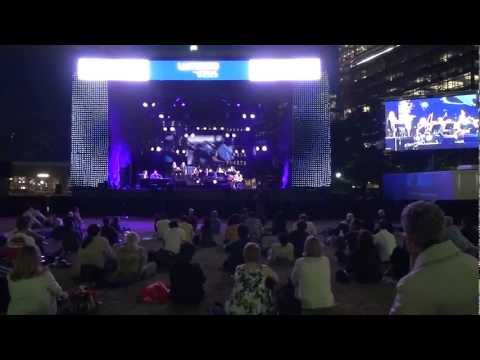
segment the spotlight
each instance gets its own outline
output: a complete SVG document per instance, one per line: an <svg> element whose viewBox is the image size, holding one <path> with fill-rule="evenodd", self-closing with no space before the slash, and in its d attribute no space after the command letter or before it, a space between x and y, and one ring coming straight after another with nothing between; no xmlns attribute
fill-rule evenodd
<svg viewBox="0 0 480 360"><path fill-rule="evenodd" d="M354 185L352 185L352 189L355 189L357 187Z"/></svg>
<svg viewBox="0 0 480 360"><path fill-rule="evenodd" d="M189 135L186 133L184 135L185 138L188 138Z"/></svg>
<svg viewBox="0 0 480 360"><path fill-rule="evenodd" d="M190 45L190 50L191 52L198 51L198 45Z"/></svg>
<svg viewBox="0 0 480 360"><path fill-rule="evenodd" d="M157 146L156 149L157 152L160 152L162 150L160 146Z"/></svg>
<svg viewBox="0 0 480 360"><path fill-rule="evenodd" d="M198 184L200 184L200 179L197 179L196 182Z"/></svg>
<svg viewBox="0 0 480 360"><path fill-rule="evenodd" d="M157 106L156 105L156 103L154 102L150 105L153 107Z"/></svg>
<svg viewBox="0 0 480 360"><path fill-rule="evenodd" d="M215 179L213 179L212 183L215 184L217 184L219 182Z"/></svg>
<svg viewBox="0 0 480 360"><path fill-rule="evenodd" d="M196 129L198 132L200 129L200 127L197 126Z"/></svg>
<svg viewBox="0 0 480 360"><path fill-rule="evenodd" d="M247 114L243 113L245 114L242 114L242 118L245 119L247 118Z"/></svg>
<svg viewBox="0 0 480 360"><path fill-rule="evenodd" d="M163 131L168 131L168 128L167 127L163 127Z"/></svg>
<svg viewBox="0 0 480 360"><path fill-rule="evenodd" d="M258 146L256 146L255 149L257 152L260 151L260 147Z"/></svg>
<svg viewBox="0 0 480 360"><path fill-rule="evenodd" d="M262 151L265 152L268 150L267 146L265 145L264 144L261 148Z"/></svg>
<svg viewBox="0 0 480 360"><path fill-rule="evenodd" d="M182 152L181 150L182 154L186 154L186 150L182 150Z"/></svg>
<svg viewBox="0 0 480 360"><path fill-rule="evenodd" d="M232 135L233 138L236 138L237 136L234 132Z"/></svg>
<svg viewBox="0 0 480 360"><path fill-rule="evenodd" d="M250 114L250 119L255 119L256 115L255 117L255 114Z"/></svg>
<svg viewBox="0 0 480 360"><path fill-rule="evenodd" d="M229 138L230 136L229 132L228 134L227 132L225 135L226 138Z"/></svg>
<svg viewBox="0 0 480 360"><path fill-rule="evenodd" d="M146 108L148 107L148 103L147 102L143 102L142 105L145 109Z"/></svg>
<svg viewBox="0 0 480 360"><path fill-rule="evenodd" d="M175 127L171 126L173 127L170 127L170 131L174 132L175 131Z"/></svg>
<svg viewBox="0 0 480 360"><path fill-rule="evenodd" d="M164 119L165 115L164 117L164 114L159 114L159 118Z"/></svg>
<svg viewBox="0 0 480 360"><path fill-rule="evenodd" d="M180 151L178 149L175 151L177 155L178 153L179 155Z"/></svg>
<svg viewBox="0 0 480 360"><path fill-rule="evenodd" d="M251 130L251 128L247 126L245 129L246 132L250 132Z"/></svg>
<svg viewBox="0 0 480 360"><path fill-rule="evenodd" d="M216 131L217 129L217 127L213 127L213 130Z"/></svg>
<svg viewBox="0 0 480 360"><path fill-rule="evenodd" d="M43 185L45 183L43 182L45 181L41 180L40 179L39 184Z"/></svg>
<svg viewBox="0 0 480 360"><path fill-rule="evenodd" d="M203 130L206 131L207 129L207 127L203 127Z"/></svg>
<svg viewBox="0 0 480 360"><path fill-rule="evenodd" d="M239 152L237 148L234 152L235 154L239 154Z"/></svg>
<svg viewBox="0 0 480 360"><path fill-rule="evenodd" d="M191 138L194 138L195 136L194 132L193 134L192 132L190 135Z"/></svg>
<svg viewBox="0 0 480 360"><path fill-rule="evenodd" d="M336 178L338 179L342 177L342 173L340 172L336 172L335 175Z"/></svg>
<svg viewBox="0 0 480 360"><path fill-rule="evenodd" d="M240 103L237 103L236 106L238 109L240 107Z"/></svg>
<svg viewBox="0 0 480 360"><path fill-rule="evenodd" d="M50 174L46 173L38 173L37 176L39 178L49 178L50 176Z"/></svg>
<svg viewBox="0 0 480 360"><path fill-rule="evenodd" d="M220 130L223 131L224 131L224 127L220 127Z"/></svg>
<svg viewBox="0 0 480 360"><path fill-rule="evenodd" d="M151 152L155 151L155 148L152 146L150 149Z"/></svg>
<svg viewBox="0 0 480 360"><path fill-rule="evenodd" d="M242 149L241 152L243 154L245 154L245 149Z"/></svg>
<svg viewBox="0 0 480 360"><path fill-rule="evenodd" d="M181 103L181 106L184 107L186 106L186 103Z"/></svg>

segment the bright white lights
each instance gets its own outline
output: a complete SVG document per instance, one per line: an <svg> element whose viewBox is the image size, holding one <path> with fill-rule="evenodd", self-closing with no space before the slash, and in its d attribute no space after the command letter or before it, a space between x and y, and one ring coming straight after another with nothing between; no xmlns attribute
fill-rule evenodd
<svg viewBox="0 0 480 360"><path fill-rule="evenodd" d="M175 154L179 154L180 152L181 151L177 149L175 152L177 153Z"/></svg>
<svg viewBox="0 0 480 360"><path fill-rule="evenodd" d="M216 131L217 129L217 127L213 127L213 130Z"/></svg>
<svg viewBox="0 0 480 360"><path fill-rule="evenodd" d="M237 136L234 132L232 135L233 138L236 138Z"/></svg>
<svg viewBox="0 0 480 360"><path fill-rule="evenodd" d="M159 118L162 119L166 118L165 117L164 114L159 114Z"/></svg>
<svg viewBox="0 0 480 360"><path fill-rule="evenodd" d="M77 64L77 72L79 80L96 81L150 81L150 64L149 60L143 59L116 59L94 58L79 58Z"/></svg>
<svg viewBox="0 0 480 360"><path fill-rule="evenodd" d="M198 51L198 45L190 45L190 51L193 52Z"/></svg>
<svg viewBox="0 0 480 360"><path fill-rule="evenodd" d="M247 126L245 129L246 132L250 132L251 130L251 128Z"/></svg>
<svg viewBox="0 0 480 360"><path fill-rule="evenodd" d="M142 105L145 109L146 108L149 106L147 102L143 102Z"/></svg>
<svg viewBox="0 0 480 360"><path fill-rule="evenodd" d="M213 179L212 183L215 184L217 184L219 182L215 179Z"/></svg>
<svg viewBox="0 0 480 360"><path fill-rule="evenodd" d="M247 114L243 113L245 114L242 114L242 118L245 119L247 118Z"/></svg>
<svg viewBox="0 0 480 360"><path fill-rule="evenodd" d="M160 152L162 150L160 146L157 146L156 149L157 152Z"/></svg>
<svg viewBox="0 0 480 360"><path fill-rule="evenodd" d="M253 59L248 61L248 76L250 81L298 81L319 80L321 77L321 63L319 58L294 58L290 59Z"/></svg>
<svg viewBox="0 0 480 360"><path fill-rule="evenodd" d="M336 178L338 179L342 177L342 173L340 172L336 172L335 175Z"/></svg>
<svg viewBox="0 0 480 360"><path fill-rule="evenodd" d="M171 126L173 127L170 127L170 131L173 132L176 130L175 127Z"/></svg>
<svg viewBox="0 0 480 360"><path fill-rule="evenodd" d="M152 145L152 147L150 147L150 151L153 152L155 151L155 149Z"/></svg>
<svg viewBox="0 0 480 360"><path fill-rule="evenodd" d="M224 131L224 127L220 127L220 130L223 131Z"/></svg>
<svg viewBox="0 0 480 360"><path fill-rule="evenodd" d="M198 132L200 129L200 127L197 126L196 129Z"/></svg>
<svg viewBox="0 0 480 360"><path fill-rule="evenodd" d="M207 131L207 127L203 127L204 132L206 129Z"/></svg>
<svg viewBox="0 0 480 360"><path fill-rule="evenodd" d="M245 154L245 149L242 149L241 152L243 154Z"/></svg>
<svg viewBox="0 0 480 360"><path fill-rule="evenodd" d="M184 135L185 138L188 138L189 135L186 133Z"/></svg>
<svg viewBox="0 0 480 360"><path fill-rule="evenodd" d="M235 149L234 153L236 154L240 154L239 153L238 149Z"/></svg>
<svg viewBox="0 0 480 360"><path fill-rule="evenodd" d="M256 146L255 149L256 151L260 151L260 147L258 146Z"/></svg>
<svg viewBox="0 0 480 360"><path fill-rule="evenodd" d="M225 135L226 138L229 138L230 136L229 132L228 134L227 132Z"/></svg>
<svg viewBox="0 0 480 360"><path fill-rule="evenodd" d="M266 145L263 145L261 148L262 151L265 152L269 149L268 148Z"/></svg>
<svg viewBox="0 0 480 360"><path fill-rule="evenodd" d="M39 178L49 178L50 176L50 174L46 173L38 173L37 176Z"/></svg>
<svg viewBox="0 0 480 360"><path fill-rule="evenodd" d="M186 154L186 150L182 150L181 152L182 154Z"/></svg>
<svg viewBox="0 0 480 360"><path fill-rule="evenodd" d="M168 131L168 128L167 127L163 127L163 131Z"/></svg>
<svg viewBox="0 0 480 360"><path fill-rule="evenodd" d="M190 135L191 138L194 138L195 136L194 132L193 134L192 132Z"/></svg>
<svg viewBox="0 0 480 360"><path fill-rule="evenodd" d="M255 117L255 114L250 114L250 119L255 119L256 115Z"/></svg>
<svg viewBox="0 0 480 360"><path fill-rule="evenodd" d="M365 63L382 55L391 51L400 45L395 45L397 46L392 46L380 52L366 58L358 62L355 66L357 66L361 64Z"/></svg>
<svg viewBox="0 0 480 360"><path fill-rule="evenodd" d="M154 102L150 105L153 107L157 106L156 105L156 103Z"/></svg>

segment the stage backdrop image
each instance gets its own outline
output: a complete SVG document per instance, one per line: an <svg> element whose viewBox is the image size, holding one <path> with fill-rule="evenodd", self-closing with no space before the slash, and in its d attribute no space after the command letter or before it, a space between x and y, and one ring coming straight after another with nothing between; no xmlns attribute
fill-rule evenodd
<svg viewBox="0 0 480 360"><path fill-rule="evenodd" d="M476 94L467 94L463 95L449 96L395 101L389 101L385 103L386 127L386 150L402 151L407 150L437 149L474 148L479 146L478 138L479 126L478 99Z"/></svg>
<svg viewBox="0 0 480 360"><path fill-rule="evenodd" d="M152 61L137 59L80 59L73 83L72 116L72 142L71 187L95 187L106 181L113 188L141 188L152 184L161 185L176 183L193 186L226 186L238 189L251 187L258 173L269 172L280 179L278 187L318 187L330 185L330 130L328 100L328 76L321 69L319 59L281 59L237 61Z"/></svg>

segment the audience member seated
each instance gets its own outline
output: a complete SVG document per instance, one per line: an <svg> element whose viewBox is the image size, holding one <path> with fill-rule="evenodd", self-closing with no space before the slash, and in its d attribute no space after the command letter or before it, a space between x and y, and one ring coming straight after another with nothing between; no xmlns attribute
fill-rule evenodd
<svg viewBox="0 0 480 360"><path fill-rule="evenodd" d="M250 211L244 222L247 227L248 227L250 235L250 239L253 241L258 242L261 238L263 231L263 227L262 222L256 215L254 211Z"/></svg>
<svg viewBox="0 0 480 360"><path fill-rule="evenodd" d="M349 228L355 219L355 215L354 214L350 212L351 213L347 213L345 219L340 223L345 223Z"/></svg>
<svg viewBox="0 0 480 360"><path fill-rule="evenodd" d="M34 228L44 227L44 224L47 220L46 216L40 211L34 207L30 206L22 215L29 217L31 221L31 226Z"/></svg>
<svg viewBox="0 0 480 360"><path fill-rule="evenodd" d="M347 267L347 270L355 281L359 283L373 283L378 282L382 279L381 266L381 261L377 249L374 244L373 235L367 230L361 230L358 234L358 247L354 252L350 254Z"/></svg>
<svg viewBox="0 0 480 360"><path fill-rule="evenodd" d="M11 237L18 234L23 234L30 238L33 238L38 249L43 253L44 245L45 238L41 235L34 231L30 229L31 223L31 219L29 216L21 215L17 220L16 224L16 228L7 234L7 246L10 246L11 242Z"/></svg>
<svg viewBox="0 0 480 360"><path fill-rule="evenodd" d="M207 247L215 246L216 244L214 240L214 234L212 230L211 219L207 217L204 220L200 230L198 233L198 245L202 246Z"/></svg>
<svg viewBox="0 0 480 360"><path fill-rule="evenodd" d="M77 260L74 269L74 274L80 276L81 281L91 282L95 282L103 280L111 273L116 270L117 264L115 254L108 240L100 235L100 229L98 225L92 224L87 229L87 235L79 251Z"/></svg>
<svg viewBox="0 0 480 360"><path fill-rule="evenodd" d="M462 234L475 246L478 247L479 243L478 222L476 225L475 222L469 217L467 216L462 218L461 229Z"/></svg>
<svg viewBox="0 0 480 360"><path fill-rule="evenodd" d="M190 243L193 243L194 231L194 229L192 225L188 222L188 218L185 216L181 218L179 224L178 223L180 229L184 230L185 234L185 240Z"/></svg>
<svg viewBox="0 0 480 360"><path fill-rule="evenodd" d="M234 283L231 295L226 304L226 313L232 315L263 315L274 314L276 310L273 297L273 288L278 281L278 277L274 271L266 265L260 264L260 247L255 243L247 243L244 248L243 254L245 263L236 267L234 278Z"/></svg>
<svg viewBox="0 0 480 360"><path fill-rule="evenodd" d="M201 268L198 264L192 264L191 262L195 253L195 247L189 243L183 243L180 248L180 250L175 263L170 270L170 297L173 303L183 305L199 305L205 298L204 285L206 278Z"/></svg>
<svg viewBox="0 0 480 360"><path fill-rule="evenodd" d="M104 217L103 220L103 225L101 229L101 236L105 238L109 241L110 245L113 246L119 243L119 234L115 228L110 224L110 220L108 217Z"/></svg>
<svg viewBox="0 0 480 360"><path fill-rule="evenodd" d="M157 238L159 240L164 240L165 234L169 229L170 220L168 219L167 215L163 213L159 215L159 219L156 221L155 226Z"/></svg>
<svg viewBox="0 0 480 360"><path fill-rule="evenodd" d="M195 210L192 208L191 207L188 211L188 216L187 214L186 220L192 227L194 233L197 229L198 223L198 219L196 215L195 214Z"/></svg>
<svg viewBox="0 0 480 360"><path fill-rule="evenodd" d="M307 226L307 224L303 221L302 221L297 224L297 229L291 233L290 233L289 237L289 241L293 244L294 248L294 252L295 258L297 258L301 257L304 249L304 245L305 241L309 235L307 231L306 232Z"/></svg>
<svg viewBox="0 0 480 360"><path fill-rule="evenodd" d="M233 274L235 271L236 267L244 262L243 256L244 246L248 243L249 239L249 234L248 227L242 224L238 228L239 239L232 242L228 244L225 248L227 254L227 258L223 266L223 270L228 273Z"/></svg>
<svg viewBox="0 0 480 360"><path fill-rule="evenodd" d="M478 315L478 261L473 257L460 251L454 243L446 237L445 217L441 209L436 204L423 201L418 201L408 205L402 212L401 220L406 236L406 246L410 254L412 267L409 273L398 282L396 296L390 311L391 314L447 315L461 314Z"/></svg>
<svg viewBox="0 0 480 360"><path fill-rule="evenodd" d="M111 222L111 226L116 230L119 235L122 235L125 231L129 231L129 229L124 228L121 226L119 217L113 217Z"/></svg>
<svg viewBox="0 0 480 360"><path fill-rule="evenodd" d="M75 230L79 232L82 236L84 229L84 222L81 216L79 207L77 206L76 205L73 209L72 214L74 225Z"/></svg>
<svg viewBox="0 0 480 360"><path fill-rule="evenodd" d="M108 278L109 282L117 284L128 284L153 276L156 272L157 268L154 262L147 263L147 253L145 249L139 245L140 238L138 234L134 232L127 232L125 239L125 243L115 249L116 257L118 264L116 271Z"/></svg>
<svg viewBox="0 0 480 360"><path fill-rule="evenodd" d="M175 255L179 253L181 244L187 241L187 238L184 230L180 228L177 220L172 220L169 224L169 229L165 232L164 241L164 250L173 253Z"/></svg>
<svg viewBox="0 0 480 360"><path fill-rule="evenodd" d="M307 225L306 231L309 235L316 236L318 235L317 229L315 225L312 221L309 221L307 215L305 214L300 214L298 222L305 222ZM293 226L292 232L293 230L294 232L297 228L297 224L296 222Z"/></svg>
<svg viewBox="0 0 480 360"><path fill-rule="evenodd" d="M396 240L394 235L387 230L387 224L385 220L381 220L378 225L378 232L374 236L374 243L377 248L379 253L380 259L383 263L389 262L392 254L394 250L397 245Z"/></svg>
<svg viewBox="0 0 480 360"><path fill-rule="evenodd" d="M228 244L235 241L239 239L238 229L241 221L241 216L238 214L233 214L229 219L227 228L225 234L225 243Z"/></svg>
<svg viewBox="0 0 480 360"><path fill-rule="evenodd" d="M328 257L323 255L319 240L315 237L309 236L305 242L303 257L296 260L290 279L295 289L295 296L301 303L301 308L310 310L334 307L335 303L331 287L331 280L330 263Z"/></svg>
<svg viewBox="0 0 480 360"><path fill-rule="evenodd" d="M454 219L449 216L445 216L446 234L447 238L453 242L459 249L465 253L478 257L478 248L472 245L470 241L463 235L461 231L454 223Z"/></svg>
<svg viewBox="0 0 480 360"><path fill-rule="evenodd" d="M393 251L390 260L390 267L387 271L385 275L391 278L395 281L397 281L406 275L407 275L410 269L410 256L408 252L405 247L405 241L401 241Z"/></svg>
<svg viewBox="0 0 480 360"><path fill-rule="evenodd" d="M395 232L393 226L388 218L384 209L379 209L377 213L377 217L375 221L375 223L374 232L378 232L380 229L380 223L384 223L385 225L385 229L389 232L393 234Z"/></svg>
<svg viewBox="0 0 480 360"><path fill-rule="evenodd" d="M272 244L270 251L269 261L272 263L277 263L284 264L282 263L291 264L295 259L294 252L294 248L293 244L289 242L289 237L287 233L284 233L279 235L279 243Z"/></svg>
<svg viewBox="0 0 480 360"><path fill-rule="evenodd" d="M57 299L66 296L62 289L48 269L41 266L40 261L40 255L36 247L29 246L24 246L19 252L15 262L14 268L8 277L8 283L10 295L10 301L7 313L9 315L52 315L57 313Z"/></svg>
<svg viewBox="0 0 480 360"><path fill-rule="evenodd" d="M287 219L285 215L281 210L275 217L272 224L272 228L271 231L273 235L277 235L281 233L288 232L287 227Z"/></svg>
<svg viewBox="0 0 480 360"><path fill-rule="evenodd" d="M212 232L214 236L219 236L221 232L221 222L219 219L217 210L213 210L210 215L210 224Z"/></svg>
<svg viewBox="0 0 480 360"><path fill-rule="evenodd" d="M344 240L348 248L348 253L351 254L357 250L358 246L358 239L359 231L363 228L361 220L358 219L354 219L350 224L348 233L344 235Z"/></svg>

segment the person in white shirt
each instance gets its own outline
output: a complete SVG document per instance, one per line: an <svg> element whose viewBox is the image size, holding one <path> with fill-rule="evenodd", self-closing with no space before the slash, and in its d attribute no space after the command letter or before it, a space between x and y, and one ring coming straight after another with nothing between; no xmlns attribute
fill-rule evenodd
<svg viewBox="0 0 480 360"><path fill-rule="evenodd" d="M294 254L294 248L293 244L289 242L289 237L287 233L283 233L279 235L279 242L272 244L270 251L269 261L272 263L279 263L284 262L289 263L293 263L294 259L295 259Z"/></svg>
<svg viewBox="0 0 480 360"><path fill-rule="evenodd" d="M293 225L293 231L297 230L297 224L302 221L306 223L307 226L306 231L309 235L313 236L317 236L317 229L315 225L312 221L309 221L307 215L303 213L303 214L300 215L299 218L298 222Z"/></svg>
<svg viewBox="0 0 480 360"><path fill-rule="evenodd" d="M26 215L22 215L17 219L16 224L16 228L8 233L6 234L7 240L7 246L10 246L11 240L15 235L24 234L26 238L33 238L36 246L42 253L43 251L43 243L46 239L44 237L31 229L31 218ZM11 247L16 247L12 245Z"/></svg>
<svg viewBox="0 0 480 360"><path fill-rule="evenodd" d="M169 229L165 232L164 241L164 250L177 254L179 253L181 244L183 242L187 242L187 238L184 229L179 228L177 220L172 220L169 225Z"/></svg>
<svg viewBox="0 0 480 360"><path fill-rule="evenodd" d="M57 313L57 298L61 298L67 296L48 269L41 266L40 261L40 255L37 249L31 246L24 246L20 251L16 258L14 268L12 273L8 275L8 284L10 295L10 301L7 312L8 315L52 315Z"/></svg>
<svg viewBox="0 0 480 360"><path fill-rule="evenodd" d="M409 205L402 210L401 220L406 236L406 248L410 255L411 271L397 283L396 295L389 314L451 315L455 314L478 315L478 262L475 258L460 251L451 240L446 237L445 219L442 211L436 204L423 201L417 201Z"/></svg>
<svg viewBox="0 0 480 360"><path fill-rule="evenodd" d="M261 220L256 216L255 212L251 211L249 213L248 211L248 216L245 220L245 225L248 227L251 240L256 241L260 240L261 237L263 232L263 226Z"/></svg>
<svg viewBox="0 0 480 360"><path fill-rule="evenodd" d="M380 259L383 262L389 262L391 255L393 251L397 245L396 240L394 235L387 230L388 226L385 220L381 220L378 225L379 230L374 236L374 243L377 247Z"/></svg>
<svg viewBox="0 0 480 360"><path fill-rule="evenodd" d="M186 241L193 244L194 232L193 226L187 221L187 217L182 217L178 225L180 229L184 230L185 234L185 241Z"/></svg>
<svg viewBox="0 0 480 360"><path fill-rule="evenodd" d="M330 308L335 305L334 298L331 287L331 280L330 263L328 257L322 255L322 250L318 239L310 235L306 240L304 248L304 257L300 258L296 261L290 277L292 283L295 288L295 296L301 303L302 309L312 309Z"/></svg>
<svg viewBox="0 0 480 360"><path fill-rule="evenodd" d="M39 210L34 208L30 206L22 215L30 217L32 226L39 227L43 227L44 224L47 220L46 216L42 214Z"/></svg>
<svg viewBox="0 0 480 360"><path fill-rule="evenodd" d="M87 265L95 267L101 272L108 272L107 266L108 268L107 262L110 263L116 261L116 256L108 240L100 235L100 226L93 224L87 228L87 236L79 251L77 260L75 263L73 270L76 275L80 275L82 270L82 266Z"/></svg>
<svg viewBox="0 0 480 360"><path fill-rule="evenodd" d="M169 230L169 225L170 221L167 217L166 215L162 214L156 222L155 226L157 238L160 240L163 240L166 232L167 231Z"/></svg>

